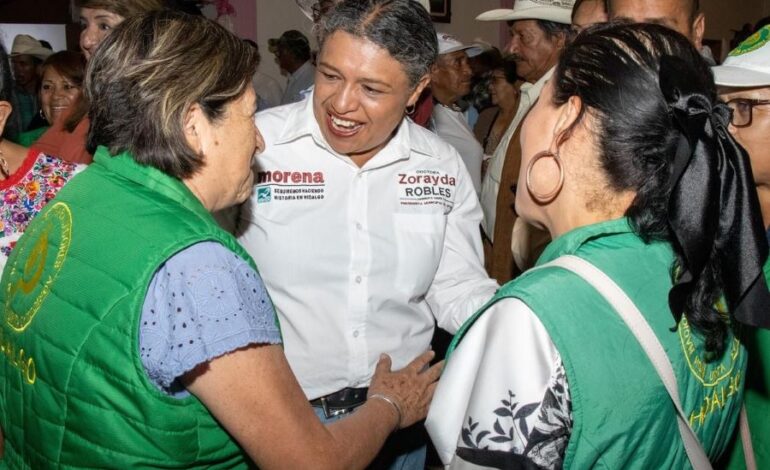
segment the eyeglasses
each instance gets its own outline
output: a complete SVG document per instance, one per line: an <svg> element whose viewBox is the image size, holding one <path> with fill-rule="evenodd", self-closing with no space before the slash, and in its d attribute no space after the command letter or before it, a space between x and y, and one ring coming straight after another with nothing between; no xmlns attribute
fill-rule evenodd
<svg viewBox="0 0 770 470"><path fill-rule="evenodd" d="M764 100L741 98L736 98L726 102L727 106L731 108L732 112L731 123L735 128L743 128L751 125L753 120L753 108L756 106L761 106L770 104L770 100Z"/></svg>

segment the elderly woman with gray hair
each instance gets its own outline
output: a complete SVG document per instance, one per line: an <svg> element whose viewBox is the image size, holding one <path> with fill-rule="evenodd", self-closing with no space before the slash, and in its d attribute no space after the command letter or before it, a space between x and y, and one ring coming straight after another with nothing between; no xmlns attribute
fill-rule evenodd
<svg viewBox="0 0 770 470"><path fill-rule="evenodd" d="M253 261L231 236L217 226L209 212L243 201L252 191L252 155L264 147L254 123L255 95L250 82L256 63L253 49L215 23L178 13L160 12L125 20L94 52L84 84L91 103L89 143L97 147L94 163L60 193L32 223L12 253L3 276L0 296L6 315L0 329L4 355L0 356L0 423L5 434L4 464L12 468L82 467L95 468L159 467L176 468L246 468L251 460L261 468L332 468L365 467L391 432L424 417L439 369L425 367L432 356L427 352L398 372L390 372L388 357L380 359L365 404L350 418L325 428L315 416L286 361L272 306Z"/></svg>

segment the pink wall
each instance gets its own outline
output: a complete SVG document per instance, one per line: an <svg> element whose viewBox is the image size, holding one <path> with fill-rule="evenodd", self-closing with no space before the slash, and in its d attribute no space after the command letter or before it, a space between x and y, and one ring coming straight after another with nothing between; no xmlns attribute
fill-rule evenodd
<svg viewBox="0 0 770 470"><path fill-rule="evenodd" d="M501 49L505 48L509 40L510 35L508 26L507 26L506 22L499 22L500 32L500 45ZM500 8L513 8L514 0L500 0Z"/></svg>
<svg viewBox="0 0 770 470"><path fill-rule="evenodd" d="M233 22L235 29L235 33L242 38L248 38L257 41L257 0L230 0L231 5L233 6L236 12Z"/></svg>

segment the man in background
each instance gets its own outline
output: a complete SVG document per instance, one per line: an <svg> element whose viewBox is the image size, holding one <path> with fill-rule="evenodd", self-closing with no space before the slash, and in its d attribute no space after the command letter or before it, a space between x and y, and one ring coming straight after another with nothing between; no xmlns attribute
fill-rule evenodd
<svg viewBox="0 0 770 470"><path fill-rule="evenodd" d="M702 43L705 27L705 16L700 10L699 0L646 0L642 2L635 0L607 0L607 12L610 19L618 19L638 22L660 24L681 33L688 38L698 50L702 50Z"/></svg>
<svg viewBox="0 0 770 470"><path fill-rule="evenodd" d="M548 239L547 235L521 221L515 239L513 233L517 218L513 207L515 200L514 188L517 183L521 158L519 130L525 116L538 97L558 60L572 33L571 26L572 3L556 0L517 0L513 9L498 9L483 13L475 19L482 21L509 21L511 39L505 51L516 63L518 73L525 82L521 87L521 95L517 112L496 148L482 183L481 201L484 217L482 228L484 235L485 263L488 274L502 284L510 280L532 264Z"/></svg>
<svg viewBox="0 0 770 470"><path fill-rule="evenodd" d="M608 18L606 7L606 0L576 0L572 14L572 24L575 31L579 32L588 27L595 24L607 22Z"/></svg>
<svg viewBox="0 0 770 470"><path fill-rule="evenodd" d="M28 35L17 35L13 41L10 55L14 78L15 91L19 106L19 112L21 119L22 130L28 130L29 125L40 109L38 98L38 90L40 79L38 72L38 66L53 52L49 49L45 48L38 40Z"/></svg>
<svg viewBox="0 0 770 470"><path fill-rule="evenodd" d="M278 38L273 38L268 41L269 50L275 54L276 60L282 72L288 73L288 78L286 88L281 99L281 105L300 101L305 97L302 92L310 88L314 80L315 68L311 62L311 52L308 37L296 30L288 30Z"/></svg>
<svg viewBox="0 0 770 470"><path fill-rule="evenodd" d="M435 132L458 151L470 174L476 193L480 193L481 183L481 167L483 155L483 149L475 137L461 108L456 102L470 92L472 73L468 60L469 57L483 52L478 47L464 44L449 34L438 32L439 56L431 72L431 90L435 104L432 114L432 127Z"/></svg>

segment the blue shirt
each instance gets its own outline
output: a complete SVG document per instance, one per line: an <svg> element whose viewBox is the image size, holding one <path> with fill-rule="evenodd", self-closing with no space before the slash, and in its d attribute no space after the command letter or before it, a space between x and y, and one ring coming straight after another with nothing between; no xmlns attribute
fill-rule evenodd
<svg viewBox="0 0 770 470"><path fill-rule="evenodd" d="M169 258L158 270L151 281L145 300L140 321L139 344L141 361L152 383L170 395L180 398L189 395L178 379L199 365L237 349L253 344L281 344L280 332L274 321L274 309L260 276L242 259L217 242L203 242L191 246Z"/></svg>

